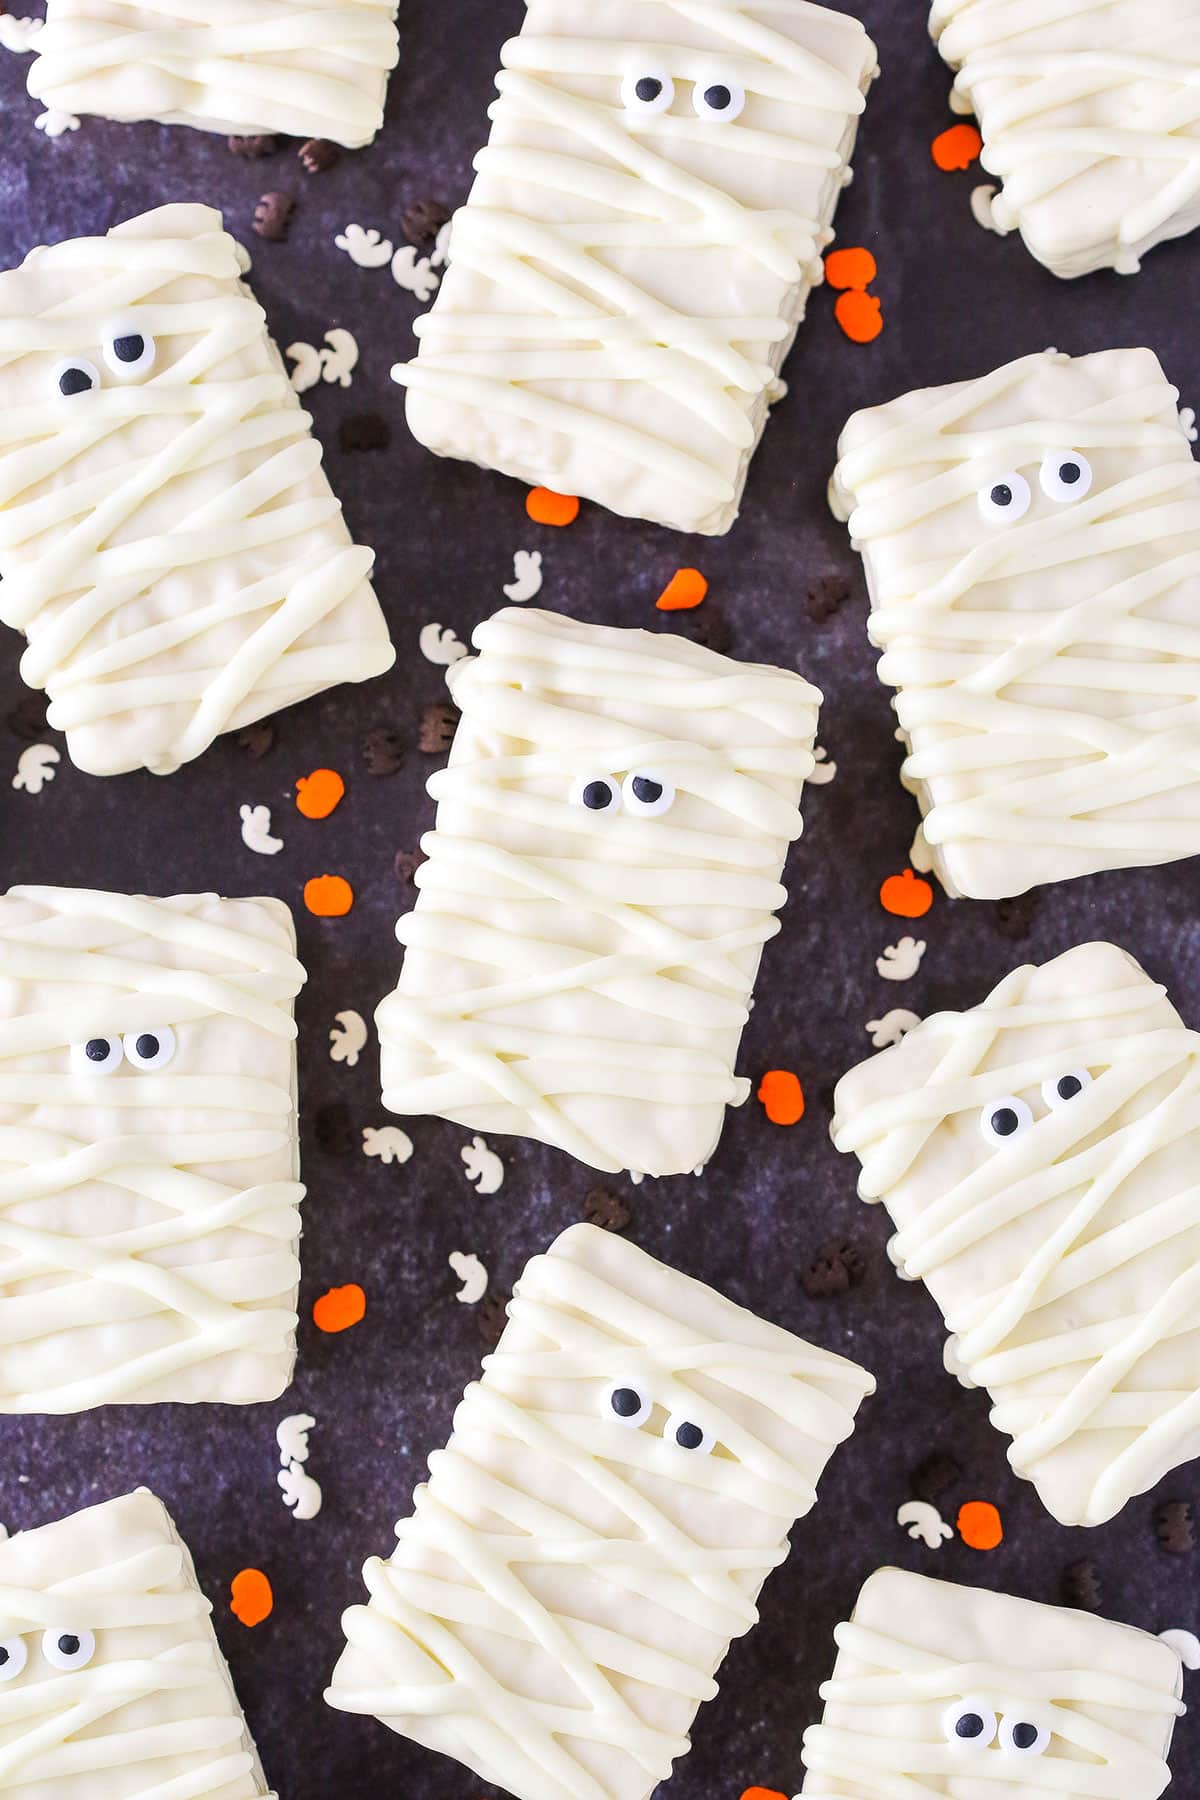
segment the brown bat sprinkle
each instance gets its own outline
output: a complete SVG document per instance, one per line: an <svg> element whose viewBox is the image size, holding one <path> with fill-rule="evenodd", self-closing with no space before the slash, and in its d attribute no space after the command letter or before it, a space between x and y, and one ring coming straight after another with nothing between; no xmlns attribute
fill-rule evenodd
<svg viewBox="0 0 1200 1800"><path fill-rule="evenodd" d="M279 143L277 136L273 134L258 134L260 135L232 136L228 137L228 148L235 155L245 159L256 160L271 156L278 151Z"/></svg>
<svg viewBox="0 0 1200 1800"><path fill-rule="evenodd" d="M269 241L282 241L287 238L296 203L289 195L278 191L265 194L260 198L255 209L253 227L258 235Z"/></svg>
<svg viewBox="0 0 1200 1800"><path fill-rule="evenodd" d="M298 158L308 174L313 175L324 172L331 168L341 159L341 148L328 140L320 139L310 139L302 145L297 153Z"/></svg>
<svg viewBox="0 0 1200 1800"><path fill-rule="evenodd" d="M445 753L451 747L460 716L458 709L449 704L435 704L424 709L421 716L418 733L418 747L421 752L427 754Z"/></svg>

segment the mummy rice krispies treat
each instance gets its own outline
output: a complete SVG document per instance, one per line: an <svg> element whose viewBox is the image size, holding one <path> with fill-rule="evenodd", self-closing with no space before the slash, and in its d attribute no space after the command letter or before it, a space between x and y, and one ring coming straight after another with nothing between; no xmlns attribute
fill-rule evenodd
<svg viewBox="0 0 1200 1800"><path fill-rule="evenodd" d="M1002 235L1018 229L1031 253L1058 277L1070 278L1104 267L1135 274L1145 253L1160 242L1188 233L1200 222L1200 12L1194 0L934 0L929 26L943 58L956 73L950 103L957 112L977 114L983 138L982 166L1004 184L988 193L986 222Z"/></svg>
<svg viewBox="0 0 1200 1800"><path fill-rule="evenodd" d="M1200 474L1177 411L1178 396L1150 350L1127 348L1071 359L1052 351L1023 358L979 379L912 393L852 417L843 431L830 499L862 555L872 604L869 629L909 753L901 772L924 814L911 856L956 896L1011 897L1032 886L1099 871L1163 863L1200 852Z"/></svg>
<svg viewBox="0 0 1200 1800"><path fill-rule="evenodd" d="M184 203L160 208L97 236L33 250L20 268L0 274L0 617L29 638L21 667L27 683L50 693L49 724L66 732L71 759L90 774L113 774L141 767L165 774L198 755L217 737L343 681L362 681L389 668L395 656L370 581L374 552L353 544L321 464L321 453L244 277L249 261L212 208Z"/></svg>
<svg viewBox="0 0 1200 1800"><path fill-rule="evenodd" d="M446 680L461 715L448 766L427 784L438 803L437 828L422 841L429 858L418 871L419 903L396 927L406 952L398 987L377 1009L384 1105L397 1114L434 1113L481 1132L519 1133L557 1146L598 1169L656 1175L693 1171L709 1158L720 1135L725 1107L744 1102L750 1084L732 1072L763 945L779 930L773 913L787 898L779 879L788 845L802 833L799 799L809 773L820 694L797 674L769 666L742 664L676 636L583 624L546 612L508 607L475 630L476 656L453 664Z"/></svg>
<svg viewBox="0 0 1200 1800"><path fill-rule="evenodd" d="M211 1608L197 1584L191 1558L163 1504L145 1488L0 1542L0 1793L21 1800L255 1800L270 1792L211 1625Z"/></svg>
<svg viewBox="0 0 1200 1800"><path fill-rule="evenodd" d="M832 1677L821 1688L824 1718L804 1734L805 1800L1047 1800L1157 1800L1171 1782L1167 1759L1176 1719L1181 1713L1182 1666L1177 1652L1145 1631L1094 1616L884 1567L864 1583L850 1620L835 1629L838 1654Z"/></svg>
<svg viewBox="0 0 1200 1800"><path fill-rule="evenodd" d="M897 1228L890 1255L904 1277L924 1280L948 1323L947 1365L965 1384L989 1389L993 1424L1012 1439L1008 1459L1064 1525L1100 1525L1171 1470L1200 1453L1200 1034L1186 1028L1165 994L1123 950L1091 942L1040 966L1019 967L969 1012L941 1012L843 1077L835 1093L834 1142L861 1160L860 1196L884 1203Z"/></svg>
<svg viewBox="0 0 1200 1800"><path fill-rule="evenodd" d="M857 20L801 0L605 0L527 0L523 30L504 46L490 140L476 159L477 182L453 223L453 256L432 312L418 323L419 357L391 371L408 390L407 417L414 435L431 449L682 530L718 535L730 529L770 404L785 392L778 375L822 266L868 86L877 72L876 49Z"/></svg>
<svg viewBox="0 0 1200 1800"><path fill-rule="evenodd" d="M521 1800L645 1800L689 1747L689 1730L728 1648L757 1621L755 1599L768 1572L787 1558L789 1528L815 1504L817 1480L875 1383L864 1370L767 1323L611 1233L580 1224L528 1264L515 1290L504 1335L457 1409L450 1444L434 1454L390 1560L371 1559L364 1571L371 1602L344 1615L348 1643L326 1698L340 1710L374 1715L394 1730L451 1756Z"/></svg>
<svg viewBox="0 0 1200 1800"><path fill-rule="evenodd" d="M27 885L0 897L0 1413L69 1413L116 1401L270 1401L285 1390L294 1365L299 1223L294 1000L306 976L295 957L292 918L279 900L187 896L159 899Z"/></svg>
<svg viewBox="0 0 1200 1800"><path fill-rule="evenodd" d="M280 133L329 139L354 149L370 143L381 125L388 78L398 59L397 0L242 0L231 10L212 0L160 0L154 5L131 0L48 0L45 26L36 38L37 59L28 76L29 92L55 111L127 121L151 120L234 134Z"/></svg>

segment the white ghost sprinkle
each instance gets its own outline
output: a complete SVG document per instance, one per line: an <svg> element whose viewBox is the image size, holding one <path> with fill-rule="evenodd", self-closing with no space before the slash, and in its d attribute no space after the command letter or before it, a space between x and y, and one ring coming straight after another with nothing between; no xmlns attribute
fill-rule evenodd
<svg viewBox="0 0 1200 1800"><path fill-rule="evenodd" d="M482 1298L487 1289L488 1277L487 1270L476 1255L454 1251L448 1258L449 1265L462 1284L455 1298L464 1304L475 1304Z"/></svg>
<svg viewBox="0 0 1200 1800"><path fill-rule="evenodd" d="M413 1144L407 1134L397 1126L390 1125L380 1128L364 1128L362 1135L363 1152L368 1157L380 1160L386 1165L406 1163L413 1154Z"/></svg>
<svg viewBox="0 0 1200 1800"><path fill-rule="evenodd" d="M402 247L396 251L391 263L392 276L398 285L414 294L420 302L426 303L431 299L439 284L439 276L435 273L429 257L418 257L416 249L411 245Z"/></svg>
<svg viewBox="0 0 1200 1800"><path fill-rule="evenodd" d="M308 1456L308 1438L316 1422L313 1416L304 1413L286 1416L276 1428L276 1441L280 1454L281 1463L286 1467L290 1463L306 1463Z"/></svg>
<svg viewBox="0 0 1200 1800"><path fill-rule="evenodd" d="M357 266L365 268L381 268L391 260L394 246L390 240L382 239L378 230L372 229L365 230L357 223L347 225L344 232L335 237L335 246L346 253Z"/></svg>
<svg viewBox="0 0 1200 1800"><path fill-rule="evenodd" d="M474 1184L478 1193L482 1195L489 1195L499 1190L504 1179L504 1168L501 1159L487 1144L483 1137L476 1135L470 1145L463 1147L460 1154L464 1164L468 1180Z"/></svg>
<svg viewBox="0 0 1200 1800"><path fill-rule="evenodd" d="M318 1483L295 1461L280 1470L277 1479L285 1503L292 1511L297 1520L310 1520L320 1512L323 1501L322 1491Z"/></svg>
<svg viewBox="0 0 1200 1800"><path fill-rule="evenodd" d="M451 628L432 622L423 627L419 636L419 647L422 654L429 662L447 667L467 655L468 651Z"/></svg>
<svg viewBox="0 0 1200 1800"><path fill-rule="evenodd" d="M271 834L271 814L268 806L243 804L240 808L242 842L250 850L261 855L274 855L284 847L282 839Z"/></svg>
<svg viewBox="0 0 1200 1800"><path fill-rule="evenodd" d="M904 1035L921 1023L920 1016L908 1009L898 1008L887 1011L881 1018L868 1021L865 1029L870 1036L873 1046L879 1048L889 1047L899 1042Z"/></svg>
<svg viewBox="0 0 1200 1800"><path fill-rule="evenodd" d="M519 550L514 555L514 569L513 580L503 586L503 592L510 601L517 604L528 602L537 596L543 586L542 561L542 552Z"/></svg>
<svg viewBox="0 0 1200 1800"><path fill-rule="evenodd" d="M927 947L925 940L916 940L910 936L905 936L895 945L887 946L880 957L876 959L876 969L881 978L898 982L908 980L916 974Z"/></svg>
<svg viewBox="0 0 1200 1800"><path fill-rule="evenodd" d="M899 1508L896 1517L897 1524L905 1528L910 1539L920 1539L929 1549L938 1549L943 1542L951 1540L954 1535L953 1528L943 1520L937 1508L928 1502L915 1500L906 1503Z"/></svg>
<svg viewBox="0 0 1200 1800"><path fill-rule="evenodd" d="M351 1068L357 1066L360 1054L368 1040L368 1028L362 1016L355 1011L347 1009L335 1015L335 1025L330 1030L330 1059L337 1063L344 1063Z"/></svg>
<svg viewBox="0 0 1200 1800"><path fill-rule="evenodd" d="M56 768L61 759L59 751L51 744L32 744L22 751L18 760L17 770L11 781L12 789L36 795L55 778Z"/></svg>

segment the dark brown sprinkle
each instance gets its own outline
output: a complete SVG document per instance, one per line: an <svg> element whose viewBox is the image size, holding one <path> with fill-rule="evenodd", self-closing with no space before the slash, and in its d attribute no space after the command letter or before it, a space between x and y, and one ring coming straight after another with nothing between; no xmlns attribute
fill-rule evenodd
<svg viewBox="0 0 1200 1800"><path fill-rule="evenodd" d="M960 1481L962 1476L961 1467L953 1457L944 1452L931 1452L911 1474L910 1483L913 1494L918 1499L934 1504Z"/></svg>
<svg viewBox="0 0 1200 1800"><path fill-rule="evenodd" d="M268 719L255 721L240 731L237 736L237 746L246 751L256 760L261 760L272 748L275 742L276 730L274 723Z"/></svg>
<svg viewBox="0 0 1200 1800"><path fill-rule="evenodd" d="M1196 1547L1193 1513L1191 1503L1184 1501L1170 1501L1159 1506L1155 1515L1155 1535L1161 1547L1171 1555L1189 1555Z"/></svg>
<svg viewBox="0 0 1200 1800"><path fill-rule="evenodd" d="M684 634L718 654L728 654L733 647L733 632L725 616L713 601L709 600L702 606L686 611L682 616Z"/></svg>
<svg viewBox="0 0 1200 1800"><path fill-rule="evenodd" d="M318 1147L324 1152L334 1155L347 1155L354 1149L354 1133L349 1109L344 1102L330 1102L318 1108L315 1120L315 1136Z"/></svg>
<svg viewBox="0 0 1200 1800"><path fill-rule="evenodd" d="M362 757L368 773L375 777L386 777L396 773L403 767L405 756L404 740L399 732L389 727L378 727L367 732L361 742Z"/></svg>
<svg viewBox="0 0 1200 1800"><path fill-rule="evenodd" d="M489 1289L480 1303L477 1314L477 1327L480 1338L487 1347L493 1348L498 1344L505 1327L507 1311L510 1296L498 1290Z"/></svg>
<svg viewBox="0 0 1200 1800"><path fill-rule="evenodd" d="M306 171L311 175L327 171L339 161L342 153L340 147L328 140L316 138L306 141L297 152L298 157Z"/></svg>
<svg viewBox="0 0 1200 1800"><path fill-rule="evenodd" d="M625 1230L632 1219L631 1207L623 1197L603 1187L596 1187L589 1192L584 1201L584 1216L587 1222L602 1229L617 1232Z"/></svg>
<svg viewBox="0 0 1200 1800"><path fill-rule="evenodd" d="M437 754L447 752L452 745L457 725L461 716L458 709L446 702L425 707L421 715L418 734L418 746L421 752L427 754Z"/></svg>
<svg viewBox="0 0 1200 1800"><path fill-rule="evenodd" d="M418 248L433 244L442 227L448 222L452 215L451 209L440 201L422 200L410 204L401 215L401 230L407 241Z"/></svg>
<svg viewBox="0 0 1200 1800"><path fill-rule="evenodd" d="M268 157L276 153L279 148L279 140L275 134L257 134L259 135L232 136L228 137L228 147L233 154L243 158L256 160Z"/></svg>
<svg viewBox="0 0 1200 1800"><path fill-rule="evenodd" d="M861 1282L865 1273L865 1262L857 1248L847 1240L832 1240L821 1246L801 1273L801 1282L806 1294L813 1298L833 1297L844 1293Z"/></svg>
<svg viewBox="0 0 1200 1800"><path fill-rule="evenodd" d="M258 236L270 241L282 241L287 238L296 202L287 194L276 190L263 195L257 203L254 214L253 227Z"/></svg>
<svg viewBox="0 0 1200 1800"><path fill-rule="evenodd" d="M403 885L413 885L413 880L416 872L426 859L424 852L400 850L395 854L393 866L396 879Z"/></svg>
<svg viewBox="0 0 1200 1800"><path fill-rule="evenodd" d="M338 430L339 447L345 453L388 449L390 443L390 429L385 419L379 413L366 413L351 416L340 423Z"/></svg>
<svg viewBox="0 0 1200 1800"><path fill-rule="evenodd" d="M1090 1558L1082 1558L1067 1565L1063 1571L1062 1584L1062 1597L1066 1605L1090 1612L1101 1612L1103 1603L1102 1585L1098 1568Z"/></svg>
<svg viewBox="0 0 1200 1800"><path fill-rule="evenodd" d="M41 738L48 729L46 714L48 702L42 693L30 692L25 694L7 716L8 728L20 739L27 742L34 742Z"/></svg>
<svg viewBox="0 0 1200 1800"><path fill-rule="evenodd" d="M1039 898L1035 892L1031 891L1014 897L1002 899L995 903L995 922L1002 935L1014 941L1019 941L1029 937L1039 906Z"/></svg>
<svg viewBox="0 0 1200 1800"><path fill-rule="evenodd" d="M823 623L834 615L850 595L852 583L843 575L836 572L827 572L818 577L810 586L808 592L808 608L810 616L816 623Z"/></svg>

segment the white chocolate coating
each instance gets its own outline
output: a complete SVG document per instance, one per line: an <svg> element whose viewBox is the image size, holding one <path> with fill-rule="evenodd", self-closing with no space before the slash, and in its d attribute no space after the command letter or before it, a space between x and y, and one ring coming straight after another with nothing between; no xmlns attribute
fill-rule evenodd
<svg viewBox="0 0 1200 1800"><path fill-rule="evenodd" d="M269 1791L209 1618L211 1607L198 1587L190 1556L160 1500L143 1489L0 1542L0 1639L21 1638L28 1657L22 1672L0 1685L0 1793L16 1800L257 1800ZM58 1668L47 1659L41 1642L44 1633L95 1634L94 1655L79 1668Z"/></svg>
<svg viewBox="0 0 1200 1800"><path fill-rule="evenodd" d="M788 845L802 833L799 798L810 770L820 694L796 673L737 662L675 636L583 624L546 612L508 607L475 630L478 656L453 663L446 679L461 715L448 767L428 783L438 803L437 829L425 837L417 908L396 925L406 953L398 987L377 1009L384 1105L397 1114L437 1113L482 1134L518 1133L557 1145L596 1168L655 1175L689 1172L707 1161L719 1138L726 1105L742 1104L750 1085L732 1071L763 944L779 930L773 913L787 898L779 880ZM670 779L678 794L663 816L597 815L571 801L575 782L603 775L618 785L640 769Z"/></svg>
<svg viewBox="0 0 1200 1800"><path fill-rule="evenodd" d="M916 866L933 869L951 894L989 899L1100 870L1157 864L1200 853L1200 472L1176 412L1178 397L1151 351L1131 348L1072 359L1052 352L1022 358L980 379L917 392L852 417L842 434L831 499L862 555L872 604L869 632L910 751L901 773L925 815L911 853ZM1042 486L1043 460L1085 458L1092 480L1083 498L1052 497ZM1011 473L1027 484L1032 498L1023 518L985 518L979 496Z"/></svg>
<svg viewBox="0 0 1200 1800"><path fill-rule="evenodd" d="M852 1433L855 1410L875 1384L867 1372L752 1315L616 1236L581 1224L528 1264L515 1291L504 1336L456 1411L450 1444L435 1455L390 1559L365 1565L370 1606L351 1608L343 1620L349 1642L326 1697L338 1709L375 1715L393 1729L452 1756L520 1800L645 1800L689 1746L688 1731L732 1640L752 1627L763 1579L787 1557L789 1528L815 1503L817 1482L832 1452ZM632 1381L647 1405L636 1429L614 1417L609 1391ZM716 1441L710 1454L683 1448L664 1433L668 1418L696 1423Z"/></svg>
<svg viewBox="0 0 1200 1800"><path fill-rule="evenodd" d="M890 1254L904 1276L925 1280L952 1333L946 1365L967 1384L989 1388L994 1425L1012 1438L1008 1459L1063 1524L1100 1525L1173 1468L1200 1454L1200 1034L1186 1029L1162 989L1125 953L1109 943L1077 947L1041 967L1019 967L973 1010L935 1015L842 1078L835 1095L834 1142L861 1158L861 1197L884 1202L897 1227ZM999 1104L1029 1116L1006 1141L988 1142L980 1122ZM1064 1102L1047 1086L1065 1075L1086 1085Z"/></svg>
<svg viewBox="0 0 1200 1800"><path fill-rule="evenodd" d="M398 61L397 0L240 0L235 8L214 0L162 0L157 6L132 0L48 0L46 25L35 41L38 55L28 77L29 92L51 109L124 121L152 120L233 134L277 133L330 139L353 149L369 143L381 126L388 76Z"/></svg>
<svg viewBox="0 0 1200 1800"><path fill-rule="evenodd" d="M989 228L1005 233L1018 229L1033 255L1056 275L1067 279L1104 267L1135 274L1146 251L1200 225L1200 16L1194 0L934 0L929 25L942 56L957 73L950 101L956 111L977 114L984 142L982 166L1004 183L990 203Z"/></svg>
<svg viewBox="0 0 1200 1800"><path fill-rule="evenodd" d="M868 1577L850 1620L835 1629L838 1654L832 1678L821 1687L825 1715L804 1734L805 1800L1048 1800L1157 1800L1171 1781L1166 1759L1181 1703L1182 1668L1177 1653L1147 1632L1091 1615L885 1568ZM965 1741L947 1733L962 1704L995 1731L991 1743ZM1021 1726L1039 1729L1039 1742L1022 1750L1014 1746Z"/></svg>
<svg viewBox="0 0 1200 1800"><path fill-rule="evenodd" d="M165 774L200 754L216 737L341 682L364 680L389 668L395 656L369 579L374 552L353 544L321 464L321 453L243 275L249 263L212 208L186 203L160 208L95 237L34 250L21 267L0 276L0 618L28 636L21 673L50 696L49 723L66 732L72 761L91 774L113 774L140 767ZM157 350L147 372L113 374L103 352L120 332L138 333ZM99 387L65 396L56 372L82 358L99 374Z"/></svg>
<svg viewBox="0 0 1200 1800"><path fill-rule="evenodd" d="M116 1401L269 1401L286 1389L294 1363L301 1185L298 1180L293 1001L306 976L295 958L291 915L273 899L223 900L211 895L150 899L71 889L21 887L0 898L0 1412L69 1413ZM162 1068L138 1068L126 1050L111 1073L96 1073L74 1046L155 1032L173 1031L175 1053Z"/></svg>
<svg viewBox="0 0 1200 1800"><path fill-rule="evenodd" d="M875 48L858 21L801 0L528 0L524 30L504 47L490 141L476 159L477 181L453 225L451 261L432 312L418 323L420 357L391 371L408 390L407 417L415 436L431 449L601 503L616 512L710 535L726 532L736 516L746 474L810 289L822 279L822 256L876 61ZM675 86L671 107L654 113L629 110L621 91L646 71ZM745 110L729 121L697 116L695 97L715 83L745 90Z"/></svg>

